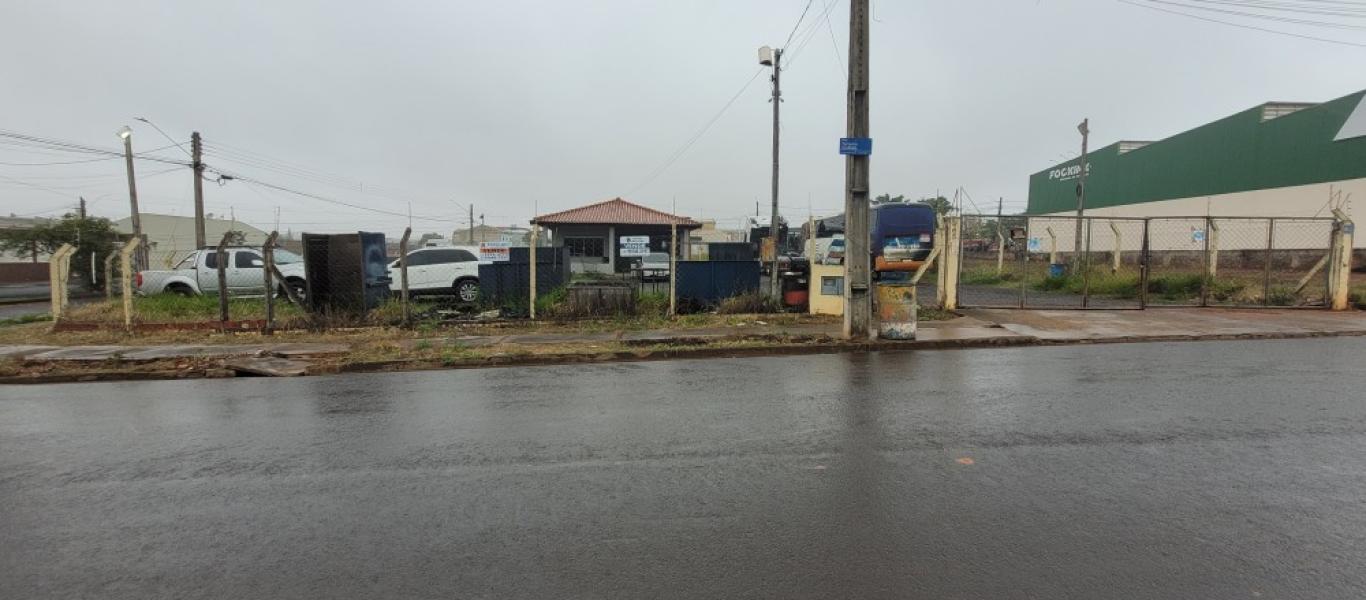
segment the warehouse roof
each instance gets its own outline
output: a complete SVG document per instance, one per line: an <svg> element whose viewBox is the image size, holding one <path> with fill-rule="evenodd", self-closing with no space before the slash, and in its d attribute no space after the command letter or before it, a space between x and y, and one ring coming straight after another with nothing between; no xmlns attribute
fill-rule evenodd
<svg viewBox="0 0 1366 600"><path fill-rule="evenodd" d="M677 225L684 228L694 228L702 226L698 222L686 217L670 214L626 201L620 198L609 200L573 209L537 216L531 220L531 224L592 224L615 225Z"/></svg>

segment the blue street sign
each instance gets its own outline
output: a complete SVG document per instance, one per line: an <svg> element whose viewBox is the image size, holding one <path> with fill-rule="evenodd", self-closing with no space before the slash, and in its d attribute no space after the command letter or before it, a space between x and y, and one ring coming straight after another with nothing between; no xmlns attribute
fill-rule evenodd
<svg viewBox="0 0 1366 600"><path fill-rule="evenodd" d="M872 149L872 138L841 138L839 151L841 155L847 155L866 156L871 155Z"/></svg>

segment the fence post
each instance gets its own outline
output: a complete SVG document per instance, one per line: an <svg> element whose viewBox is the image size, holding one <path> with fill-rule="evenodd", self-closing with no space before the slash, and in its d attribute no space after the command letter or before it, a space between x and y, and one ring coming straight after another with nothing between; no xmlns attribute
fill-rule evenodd
<svg viewBox="0 0 1366 600"><path fill-rule="evenodd" d="M1048 226L1044 229L1050 238L1049 265L1058 264L1057 253L1057 237L1051 226Z"/></svg>
<svg viewBox="0 0 1366 600"><path fill-rule="evenodd" d="M263 260L263 270L266 313L265 324L263 334L272 335L275 324L274 319L274 299L275 289L273 280L274 258L274 250L278 236L278 231L272 231L267 238L262 248Z"/></svg>
<svg viewBox="0 0 1366 600"><path fill-rule="evenodd" d="M402 320L404 327L411 326L411 315L409 281L408 270L408 245L411 233L411 227L406 227L399 243L400 257L399 256L400 275L400 297L402 308Z"/></svg>
<svg viewBox="0 0 1366 600"><path fill-rule="evenodd" d="M676 315L676 291L677 269L677 223L671 224L670 250L669 294L669 316L672 317ZM777 277L776 271L772 276Z"/></svg>
<svg viewBox="0 0 1366 600"><path fill-rule="evenodd" d="M955 310L957 306L957 298L961 250L961 217L947 217L944 222L948 240L940 267L943 272L944 288L942 310Z"/></svg>
<svg viewBox="0 0 1366 600"><path fill-rule="evenodd" d="M1208 218L1208 232L1207 239L1209 258L1209 277L1212 279L1216 277L1219 263L1219 236L1220 232L1218 222L1212 218Z"/></svg>
<svg viewBox="0 0 1366 600"><path fill-rule="evenodd" d="M115 252L110 252L106 257L104 264L104 279L106 291L106 300L112 299L112 294L114 286L113 271L113 261L119 255Z"/></svg>
<svg viewBox="0 0 1366 600"><path fill-rule="evenodd" d="M1006 240L1001 230L1001 224L999 220L996 235L998 247L997 254L997 263L996 274L999 278L1003 273L1004 259Z"/></svg>
<svg viewBox="0 0 1366 600"><path fill-rule="evenodd" d="M1347 310L1350 306L1349 292L1353 250L1354 223L1341 209L1333 209L1336 220L1334 224L1331 255L1332 259L1329 274L1330 309L1337 311Z"/></svg>
<svg viewBox="0 0 1366 600"><path fill-rule="evenodd" d="M1204 218L1204 226L1205 228L1203 238L1204 248L1202 254L1202 275L1200 293L1200 306L1204 307L1208 306L1208 301L1209 285L1211 277L1209 258L1210 238L1209 233L1211 220L1208 216Z"/></svg>
<svg viewBox="0 0 1366 600"><path fill-rule="evenodd" d="M1122 266L1122 234L1115 222L1111 221L1109 225L1115 237L1114 248L1112 259L1112 273L1118 273Z"/></svg>
<svg viewBox="0 0 1366 600"><path fill-rule="evenodd" d="M227 256L226 247L231 237L232 231L227 231L216 248L218 292L219 299L220 321L224 330L230 317L229 313L226 268Z"/></svg>
<svg viewBox="0 0 1366 600"><path fill-rule="evenodd" d="M530 234L529 253L529 316L531 320L536 320L537 282L537 250L539 226L533 223L532 229Z"/></svg>
<svg viewBox="0 0 1366 600"><path fill-rule="evenodd" d="M1091 268L1091 244L1092 238L1091 234L1094 221L1092 218L1085 219L1084 253L1083 257L1079 262L1082 266L1083 283L1082 304L1082 308L1086 308L1089 303L1089 284ZM1083 232L1080 228L1075 234L1079 236L1083 236Z"/></svg>
<svg viewBox="0 0 1366 600"><path fill-rule="evenodd" d="M946 280L946 271L944 267L944 262L942 259L936 270L936 301L939 306L943 307L947 301ZM937 214L934 236L934 242L936 246L946 248L945 253L951 241L948 235L944 216ZM846 254L845 261L850 260Z"/></svg>
<svg viewBox="0 0 1366 600"><path fill-rule="evenodd" d="M1269 218L1267 236L1265 255L1264 273L1263 306L1269 306L1270 297L1271 277L1273 253L1274 244L1275 218Z"/></svg>
<svg viewBox="0 0 1366 600"><path fill-rule="evenodd" d="M62 312L65 307L64 297L67 283L62 267L61 257L74 250L70 244L64 244L49 257L49 276L51 312L54 323L60 320L62 316Z"/></svg>
<svg viewBox="0 0 1366 600"><path fill-rule="evenodd" d="M125 329L132 332L132 261L132 254L139 246L142 238L134 236L126 243L119 253L121 272L120 278L121 284Z"/></svg>
<svg viewBox="0 0 1366 600"><path fill-rule="evenodd" d="M1144 218L1143 223L1142 238L1140 254L1140 309L1146 309L1148 298L1148 290L1151 266L1150 229L1151 219Z"/></svg>

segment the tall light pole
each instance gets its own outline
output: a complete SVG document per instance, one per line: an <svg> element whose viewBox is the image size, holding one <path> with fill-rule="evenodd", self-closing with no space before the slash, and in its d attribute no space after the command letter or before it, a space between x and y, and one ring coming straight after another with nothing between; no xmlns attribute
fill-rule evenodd
<svg viewBox="0 0 1366 600"><path fill-rule="evenodd" d="M124 126L116 133L123 141L130 202L131 224L134 237L140 240L142 239L142 230L136 188L133 153L131 144L132 130L128 126Z"/></svg>
<svg viewBox="0 0 1366 600"><path fill-rule="evenodd" d="M1073 259L1074 269L1080 266L1082 247L1083 221L1085 202L1085 188L1088 166L1087 154L1088 150L1089 126L1089 117L1080 123L1077 128L1082 137L1081 154L1079 160L1080 171L1079 176L1079 182L1076 189L1077 200L1076 219L1074 235L1074 250Z"/></svg>
<svg viewBox="0 0 1366 600"><path fill-rule="evenodd" d="M769 236L773 244L773 260L770 266L770 292L773 298L778 298L780 294L779 276L777 264L779 241L779 174L780 130L779 121L781 97L780 81L782 49L773 49L766 46L759 48L759 63L773 68L771 101L773 108L772 139L772 173L771 189L772 199L770 231Z"/></svg>

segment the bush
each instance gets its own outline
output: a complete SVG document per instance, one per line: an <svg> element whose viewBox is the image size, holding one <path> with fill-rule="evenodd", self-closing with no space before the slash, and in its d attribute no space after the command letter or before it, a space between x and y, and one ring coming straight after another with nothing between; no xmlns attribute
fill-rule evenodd
<svg viewBox="0 0 1366 600"><path fill-rule="evenodd" d="M746 314L775 313L781 311L781 307L776 299L757 291L722 299L717 311L720 314Z"/></svg>
<svg viewBox="0 0 1366 600"><path fill-rule="evenodd" d="M635 307L637 316L652 317L660 317L667 316L669 305L669 294L661 292L651 292L649 293L642 293L638 296Z"/></svg>

